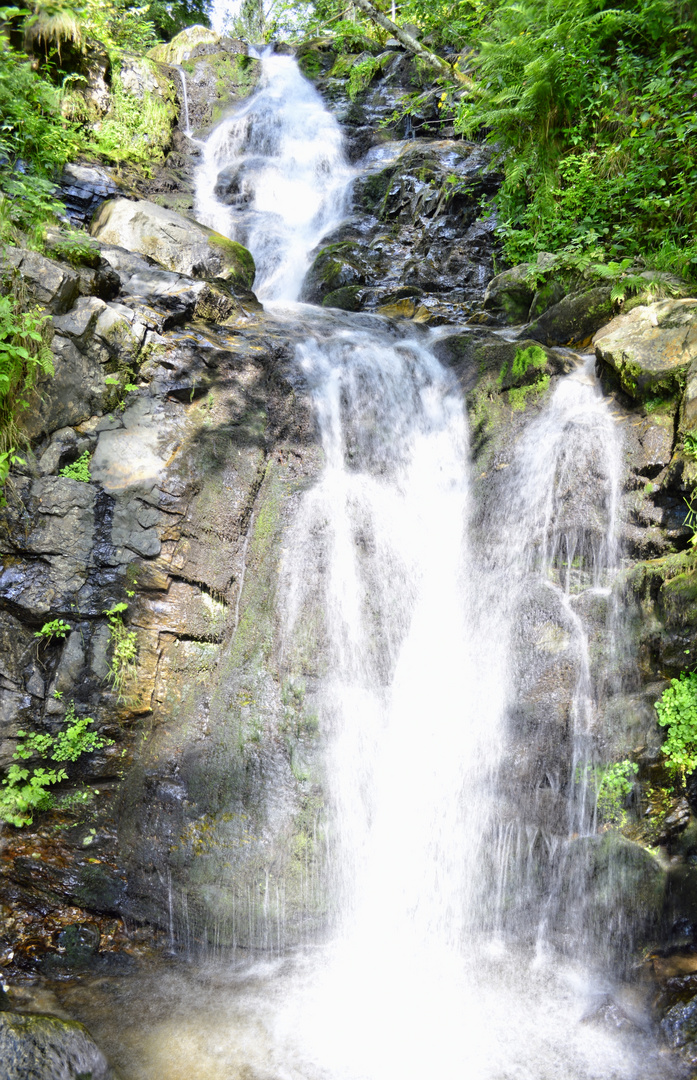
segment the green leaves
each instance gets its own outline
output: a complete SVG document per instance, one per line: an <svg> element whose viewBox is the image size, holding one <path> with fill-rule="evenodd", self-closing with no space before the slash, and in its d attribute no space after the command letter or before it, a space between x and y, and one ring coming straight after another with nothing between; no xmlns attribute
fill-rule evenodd
<svg viewBox="0 0 697 1080"><path fill-rule="evenodd" d="M83 755L112 744L111 740L104 739L95 732L88 730L94 722L90 717L78 718L72 701L66 712L63 729L56 734L18 731L19 740L13 756L16 761L28 760L35 757L56 762L74 762ZM18 828L32 823L35 811L48 809L54 802L48 788L68 778L65 768L47 768L40 766L32 770L27 767L12 764L0 789L0 818Z"/></svg>
<svg viewBox="0 0 697 1080"><path fill-rule="evenodd" d="M605 8L601 0L528 0L523 4L503 0L480 35L476 91L461 100L456 125L468 136L485 127L505 154L505 181L497 199L507 259L513 263L531 259L540 250L556 252L572 244L586 248L599 236L611 260L644 254L648 262L665 243L674 248L663 248L661 268L696 275L694 235L697 222L697 116L694 109L697 81L693 30L683 22L680 5L670 0L631 0L619 7Z"/></svg>
<svg viewBox="0 0 697 1080"><path fill-rule="evenodd" d="M91 453L87 450L72 463L61 469L59 473L60 476L73 479L77 481L87 483L91 481L90 467Z"/></svg>
<svg viewBox="0 0 697 1080"><path fill-rule="evenodd" d="M65 620L59 619L54 619L43 624L40 630L35 632L34 636L46 642L50 641L54 638L60 639L64 639L71 630L71 626Z"/></svg>
<svg viewBox="0 0 697 1080"><path fill-rule="evenodd" d="M668 767L672 772L681 774L683 778L697 769L697 673L682 672L678 679L673 679L659 701L655 703L659 725L667 729L667 735L662 748L667 760Z"/></svg>

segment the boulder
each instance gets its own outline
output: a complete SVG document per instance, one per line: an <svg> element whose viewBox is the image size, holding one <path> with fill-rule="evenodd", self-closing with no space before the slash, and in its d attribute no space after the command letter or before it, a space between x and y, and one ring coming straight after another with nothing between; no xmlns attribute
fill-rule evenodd
<svg viewBox="0 0 697 1080"><path fill-rule="evenodd" d="M3 1080L78 1080L89 1076L93 1080L107 1080L112 1074L106 1059L82 1024L45 1014L24 1014L4 1010L0 1015L0 1057Z"/></svg>
<svg viewBox="0 0 697 1080"><path fill-rule="evenodd" d="M529 282L528 275L531 268L530 264L523 263L495 276L488 284L484 298L484 308L502 317L506 322L514 324L526 322L536 290Z"/></svg>
<svg viewBox="0 0 697 1080"><path fill-rule="evenodd" d="M598 361L614 371L624 391L639 401L658 394L673 395L679 390L682 379L689 374L690 367L697 359L697 299L667 299L648 305L641 305L626 314L617 317L599 331L593 340ZM691 403L690 416L697 411Z"/></svg>
<svg viewBox="0 0 697 1080"><path fill-rule="evenodd" d="M339 293L332 302L327 301L327 306L344 307L344 303L336 302L349 297L349 289L356 290L365 284L370 272L359 250L358 245L350 241L325 246L316 256L305 278L302 291L302 300L311 303L322 303L328 296ZM357 310L352 307L347 310Z"/></svg>
<svg viewBox="0 0 697 1080"><path fill-rule="evenodd" d="M576 933L583 931L593 940L621 954L649 938L661 924L667 880L666 872L650 852L616 832L610 831L603 834L574 839L569 846L563 874L565 892L561 908L562 923Z"/></svg>
<svg viewBox="0 0 697 1080"><path fill-rule="evenodd" d="M255 272L254 262L251 253L241 245L190 219L145 200L134 201L121 198L104 203L91 228L92 235L100 241L151 257L168 270L195 278L219 279L246 289L251 289Z"/></svg>
<svg viewBox="0 0 697 1080"><path fill-rule="evenodd" d="M552 345L584 342L589 338L612 317L613 309L610 286L605 285L565 296L546 310L529 326L527 331L530 337L547 345ZM540 293L536 293L535 303L540 304Z"/></svg>
<svg viewBox="0 0 697 1080"><path fill-rule="evenodd" d="M160 44L151 49L148 56L157 62L173 66L180 65L184 62L201 56L222 51L233 53L247 54L248 44L242 40L225 37L208 27L200 25L194 25L183 30L169 42Z"/></svg>
<svg viewBox="0 0 697 1080"><path fill-rule="evenodd" d="M693 1066L697 1064L697 995L686 1002L679 1002L669 1009L660 1023L661 1032L671 1048L677 1052L684 1061Z"/></svg>
<svg viewBox="0 0 697 1080"><path fill-rule="evenodd" d="M79 275L63 263L59 263L36 252L17 247L6 247L0 262L0 268L7 266L15 268L21 274L29 300L41 306L49 313L59 315L69 310L79 294L80 282Z"/></svg>

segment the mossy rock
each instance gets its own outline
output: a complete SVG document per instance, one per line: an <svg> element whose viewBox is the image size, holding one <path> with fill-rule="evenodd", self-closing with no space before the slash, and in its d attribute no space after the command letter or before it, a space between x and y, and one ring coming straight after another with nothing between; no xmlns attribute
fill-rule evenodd
<svg viewBox="0 0 697 1080"><path fill-rule="evenodd" d="M358 250L358 245L349 241L328 245L320 251L315 258L306 276L302 292L302 299L311 303L324 302L324 298L348 287L359 287L366 284L368 269ZM341 306L336 304L328 306Z"/></svg>
<svg viewBox="0 0 697 1080"><path fill-rule="evenodd" d="M43 1014L24 1014L13 1012L0 1012L0 1057L3 1080L27 1080L31 1078L52 1078L106 1080L113 1076L106 1059L91 1038L86 1028L76 1021L65 1021L55 1016Z"/></svg>
<svg viewBox="0 0 697 1080"><path fill-rule="evenodd" d="M347 311L362 311L365 295L365 289L359 285L355 286L346 286L335 290L325 295L322 301L323 307L335 308Z"/></svg>
<svg viewBox="0 0 697 1080"><path fill-rule="evenodd" d="M245 289L251 289L255 272L253 257L243 246L188 218L146 200L114 199L104 204L92 225L91 234L106 243L114 244L153 258L166 269L197 278L219 279Z"/></svg>
<svg viewBox="0 0 697 1080"><path fill-rule="evenodd" d="M596 356L599 362L614 372L623 390L632 398L641 401L660 395L666 397L678 395L686 385L692 364L697 363L697 298L663 300L646 306L640 305L625 315L620 315L599 331L594 338Z"/></svg>

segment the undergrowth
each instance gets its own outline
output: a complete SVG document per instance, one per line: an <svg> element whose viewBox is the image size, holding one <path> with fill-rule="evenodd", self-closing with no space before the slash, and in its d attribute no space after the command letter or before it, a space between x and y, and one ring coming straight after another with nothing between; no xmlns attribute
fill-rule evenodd
<svg viewBox="0 0 697 1080"><path fill-rule="evenodd" d="M50 808L54 803L54 798L49 788L67 779L68 774L65 768L38 766L33 768L15 763L10 766L0 789L0 819L19 828L31 824L35 813ZM58 764L76 761L83 755L112 744L111 740L100 737L96 732L88 730L95 721L90 717L78 718L72 701L68 707L62 729L56 734L19 731L17 744L13 757L14 761L28 761L33 758Z"/></svg>
<svg viewBox="0 0 697 1080"><path fill-rule="evenodd" d="M115 691L119 700L125 700L129 689L135 681L137 674L137 632L127 630L123 621L123 614L128 610L128 604L120 601L111 608L104 611L108 621L112 651L112 656L108 676L108 680Z"/></svg>
<svg viewBox="0 0 697 1080"><path fill-rule="evenodd" d="M658 724L666 729L666 738L662 747L669 770L683 779L697 768L697 672L682 672L678 678L672 680L655 706L658 716Z"/></svg>
<svg viewBox="0 0 697 1080"><path fill-rule="evenodd" d="M50 320L38 307L27 305L24 287L21 277L18 272L5 272L0 281L2 292L0 296L0 453L11 454L12 448L24 441L17 425L19 414L28 407L31 393L42 374L52 375L54 370L52 355L49 346L52 334ZM0 465L0 483L2 470Z"/></svg>

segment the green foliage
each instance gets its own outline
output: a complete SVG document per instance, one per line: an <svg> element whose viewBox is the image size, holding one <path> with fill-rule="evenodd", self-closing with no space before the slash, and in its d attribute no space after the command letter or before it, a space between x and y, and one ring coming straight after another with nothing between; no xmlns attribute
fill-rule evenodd
<svg viewBox="0 0 697 1080"><path fill-rule="evenodd" d="M693 459L697 460L697 432L691 432L684 435L683 440L683 449L685 454Z"/></svg>
<svg viewBox="0 0 697 1080"><path fill-rule="evenodd" d="M129 162L141 167L146 174L150 173L152 165L162 162L171 138L172 124L176 114L176 106L173 88L165 99L146 91L142 100L127 92L118 74L114 74L112 80L112 93L111 108L95 135L94 146L99 154L114 163Z"/></svg>
<svg viewBox="0 0 697 1080"><path fill-rule="evenodd" d="M666 737L662 748L670 771L683 777L693 772L697 765L697 673L682 672L679 678L671 680L669 687L664 691L660 700L655 703L659 725L667 729Z"/></svg>
<svg viewBox="0 0 697 1080"><path fill-rule="evenodd" d="M20 460L11 447L19 438L16 422L19 412L28 407L28 398L41 373L53 375L53 359L48 344L51 334L50 318L35 307L27 308L24 302L21 277L15 273L4 277L1 284L4 295L0 295L0 451L3 455L0 465L0 484L6 477L10 465Z"/></svg>
<svg viewBox="0 0 697 1080"><path fill-rule="evenodd" d="M192 25L210 25L209 14L211 5L209 0L154 0L141 10L146 13L156 33L166 40L169 40L185 28Z"/></svg>
<svg viewBox="0 0 697 1080"><path fill-rule="evenodd" d="M17 464L25 464L25 460L18 456L13 446L9 450L0 452L0 488L3 487L9 475L10 469ZM0 507L6 506L7 502L3 495L0 494Z"/></svg>
<svg viewBox="0 0 697 1080"><path fill-rule="evenodd" d="M547 361L547 357L543 349L539 346L530 346L524 350L517 349L512 366L512 375L515 377L523 377L527 372L530 367L540 370L545 368Z"/></svg>
<svg viewBox="0 0 697 1080"><path fill-rule="evenodd" d="M380 68L380 63L378 58L370 57L351 66L347 87L348 96L353 101L365 89L369 86L374 76Z"/></svg>
<svg viewBox="0 0 697 1080"><path fill-rule="evenodd" d="M80 482L89 483L91 479L90 467L91 453L87 450L72 463L61 469L59 473L60 476L70 478Z"/></svg>
<svg viewBox="0 0 697 1080"><path fill-rule="evenodd" d="M503 0L481 32L475 68L478 79L475 90L462 101L458 111L458 128L468 135L485 128L505 153L505 179L497 201L506 254L511 263L526 260L538 250L560 251L572 244L583 250L600 244L609 260L642 255L648 260L660 249L662 268L697 274L694 233L697 214L697 133L694 23L688 22L689 8L677 0L629 0L620 7L608 7L603 0Z"/></svg>
<svg viewBox="0 0 697 1080"><path fill-rule="evenodd" d="M48 809L54 801L48 788L66 779L68 774L64 768L29 768L12 763L0 790L0 819L19 827L31 824L36 811ZM57 763L77 761L80 757L112 743L87 729L95 722L89 717L77 718L72 701L66 713L63 729L55 735L18 731L19 740L13 757L17 761L25 761L37 757L43 760Z"/></svg>
<svg viewBox="0 0 697 1080"><path fill-rule="evenodd" d="M105 44L111 54L122 50L141 54L146 52L160 41L160 35L156 28L151 9L153 5L136 6L129 0L88 0L84 9L85 31Z"/></svg>
<svg viewBox="0 0 697 1080"><path fill-rule="evenodd" d="M0 239L14 239L17 230L34 231L46 220L53 218L64 209L55 196L52 180L68 160L76 156L84 141L77 128L61 116L59 93L49 80L34 70L25 56L11 47L6 39L0 39L0 180Z"/></svg>
<svg viewBox="0 0 697 1080"><path fill-rule="evenodd" d="M99 249L86 232L72 228L66 230L48 245L48 250L51 255L67 261L75 267L86 266L94 267L99 265L100 255Z"/></svg>
<svg viewBox="0 0 697 1080"><path fill-rule="evenodd" d="M123 613L127 611L128 604L120 601L111 608L104 611L109 623L110 639L112 647L112 657L109 671L108 679L116 693L119 700L124 700L128 689L135 681L137 673L137 635L135 631L127 631L123 621Z"/></svg>
<svg viewBox="0 0 697 1080"><path fill-rule="evenodd" d="M626 822L627 815L625 807L625 803L633 788L638 769L638 765L626 759L608 766L593 769L593 787L595 792L598 817L606 824L622 827Z"/></svg>
<svg viewBox="0 0 697 1080"><path fill-rule="evenodd" d="M24 20L25 39L27 46L32 50L36 51L37 46L42 47L47 55L54 48L61 59L61 46L70 43L80 48L83 42L82 12L70 7L62 0L35 0L32 13Z"/></svg>
<svg viewBox="0 0 697 1080"><path fill-rule="evenodd" d="M35 632L34 636L46 642L50 642L53 638L64 639L71 630L71 626L65 620L59 619L55 619L48 622L44 623L40 630Z"/></svg>

